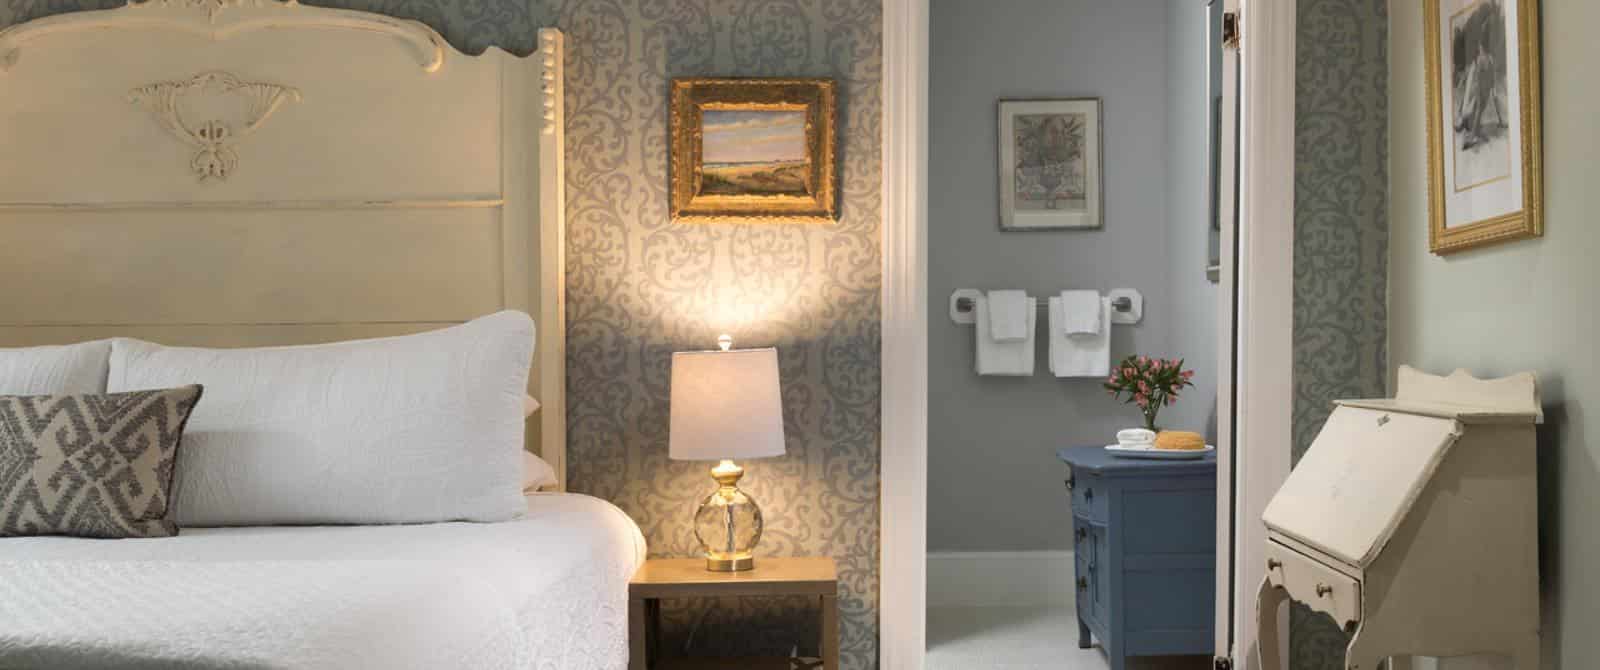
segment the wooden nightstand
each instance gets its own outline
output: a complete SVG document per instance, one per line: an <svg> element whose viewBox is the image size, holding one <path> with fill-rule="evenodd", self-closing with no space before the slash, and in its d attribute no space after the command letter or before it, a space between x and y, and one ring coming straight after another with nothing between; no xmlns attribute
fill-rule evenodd
<svg viewBox="0 0 1600 670"><path fill-rule="evenodd" d="M762 558L757 560L754 570L727 573L707 571L704 558L680 559L650 559L638 570L629 585L630 647L630 670L674 670L696 668L736 668L753 670L811 668L816 665L791 665L791 659L777 658L715 659L662 658L657 649L660 601L666 599L700 597L811 596L820 598L822 625L820 648L824 670L839 670L837 579L835 563L832 558Z"/></svg>

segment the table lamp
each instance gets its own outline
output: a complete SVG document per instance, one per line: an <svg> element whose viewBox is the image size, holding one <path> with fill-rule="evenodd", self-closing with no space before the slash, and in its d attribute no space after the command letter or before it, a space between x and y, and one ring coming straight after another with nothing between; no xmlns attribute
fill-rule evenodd
<svg viewBox="0 0 1600 670"><path fill-rule="evenodd" d="M754 567L752 551L762 535L763 519L757 503L736 486L744 471L731 460L780 456L786 450L776 349L731 350L732 339L725 335L719 338L722 351L674 352L671 372L669 457L675 460L719 460L710 474L720 487L700 503L693 519L696 537L705 549L708 570L722 572L749 570Z"/></svg>

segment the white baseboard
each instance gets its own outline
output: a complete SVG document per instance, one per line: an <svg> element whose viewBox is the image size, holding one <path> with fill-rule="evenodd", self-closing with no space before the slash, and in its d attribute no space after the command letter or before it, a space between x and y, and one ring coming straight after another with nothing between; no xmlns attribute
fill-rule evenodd
<svg viewBox="0 0 1600 670"><path fill-rule="evenodd" d="M927 607L1033 606L1071 606L1074 601L1073 555L1071 551L1023 551L1019 552L930 552L927 557Z"/></svg>

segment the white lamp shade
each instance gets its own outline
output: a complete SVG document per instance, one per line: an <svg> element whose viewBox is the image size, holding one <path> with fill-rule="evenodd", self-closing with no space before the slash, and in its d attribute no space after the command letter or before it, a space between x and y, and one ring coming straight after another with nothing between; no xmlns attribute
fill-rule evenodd
<svg viewBox="0 0 1600 670"><path fill-rule="evenodd" d="M785 450L781 396L776 349L761 349L673 353L670 407L670 458L677 460L706 460L743 459L781 456Z"/></svg>

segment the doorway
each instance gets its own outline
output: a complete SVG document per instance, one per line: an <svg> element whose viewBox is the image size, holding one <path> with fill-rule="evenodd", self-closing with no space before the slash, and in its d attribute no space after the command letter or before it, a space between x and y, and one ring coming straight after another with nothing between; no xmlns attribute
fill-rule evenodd
<svg viewBox="0 0 1600 670"><path fill-rule="evenodd" d="M1205 444L1217 444L1219 236L1211 146L1220 126L1209 51L1219 46L1206 0L985 2L980 0L941 0L930 7L929 248L927 667L1106 667L1106 653L1119 648L1118 620L1131 640L1139 635L1137 616L1104 606L1139 573L1087 556L1066 482L1074 473L1056 454L1062 447L1104 448L1123 429L1144 425L1134 392L1113 399L1104 387L1111 371L1128 355L1176 361L1194 380L1156 414L1159 427L1196 433ZM952 293L1020 288L1035 301L1032 336L1022 369L985 366L986 324L957 323L948 316ZM1080 344L1091 337L1059 335L1047 308L1064 290L1086 290L1108 296L1128 290L1140 302L1136 321L1113 308L1101 334L1110 345ZM1139 607L1191 609L1188 641L1174 642L1183 622L1155 616L1169 651L1188 651L1189 659L1156 667L1211 667L1212 571L1205 570L1204 585L1187 602L1164 598ZM1007 225L1007 206L1024 213L1023 201L1039 192L1067 195L1058 208L1104 209L1093 227L1068 229ZM1079 649L1080 604L1092 599L1106 621L1095 621L1089 649ZM1121 561L1119 528L1095 519L1084 527ZM1208 526L1184 552L1212 561L1214 529ZM1098 357L1089 364L1056 367L1064 349L1071 358ZM1079 113L1081 100L1094 101L1102 115ZM1061 151L1034 148L1064 135Z"/></svg>
<svg viewBox="0 0 1600 670"><path fill-rule="evenodd" d="M1252 129L1238 138L1239 170L1221 170L1221 179L1237 175L1238 230L1219 230L1218 313L1248 315L1224 324L1216 342L1218 367L1234 369L1234 375L1218 375L1216 441L1235 446L1218 454L1231 462L1219 464L1218 562L1216 603L1216 654L1253 668L1250 657L1237 652L1254 647L1248 630L1240 627L1253 606L1244 596L1260 576L1249 563L1252 519L1287 471L1287 456L1280 447L1288 440L1291 260L1284 251L1292 240L1294 3L1219 0L1234 12L1244 3L1243 33L1262 36L1247 48L1232 84L1240 91L1239 125ZM881 668L923 668L926 654L930 484L929 451L930 367L949 364L929 357L930 328L949 327L945 297L929 292L929 205L931 148L929 93L940 90L941 77L930 75L931 11L926 0L885 0L885 213L883 523L882 641ZM1006 499L1004 485L991 487L997 499ZM963 33L955 42L970 43L973 36ZM970 157L993 164L994 156ZM997 129L977 130L998 137Z"/></svg>

